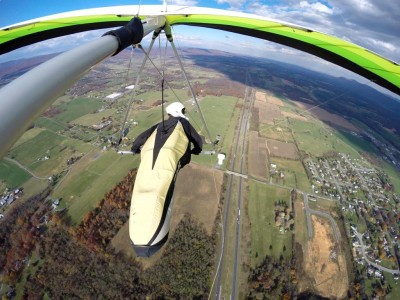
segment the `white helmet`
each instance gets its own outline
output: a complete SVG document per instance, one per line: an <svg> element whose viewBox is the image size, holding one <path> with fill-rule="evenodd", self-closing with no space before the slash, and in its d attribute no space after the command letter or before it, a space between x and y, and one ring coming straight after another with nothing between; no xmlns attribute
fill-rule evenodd
<svg viewBox="0 0 400 300"><path fill-rule="evenodd" d="M181 117L186 119L189 120L184 114L185 112L185 108L182 103L178 102L173 102L175 103L172 103L166 107L166 113L174 117Z"/></svg>

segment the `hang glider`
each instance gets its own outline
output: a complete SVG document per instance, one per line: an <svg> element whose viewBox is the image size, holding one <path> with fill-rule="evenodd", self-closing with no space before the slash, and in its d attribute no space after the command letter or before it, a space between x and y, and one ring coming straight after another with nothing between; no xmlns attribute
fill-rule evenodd
<svg viewBox="0 0 400 300"><path fill-rule="evenodd" d="M74 11L40 18L8 26L0 29L0 55L18 48L51 38L88 30L113 27L125 24L135 15L139 12L141 19L146 21L155 17L162 17L165 22L172 26L181 25L197 26L223 30L250 36L282 44L317 56L338 65L362 76L395 93L400 95L400 65L366 49L335 37L300 26L259 16L230 11L196 7L170 6L146 5L141 7L135 6L120 6Z"/></svg>

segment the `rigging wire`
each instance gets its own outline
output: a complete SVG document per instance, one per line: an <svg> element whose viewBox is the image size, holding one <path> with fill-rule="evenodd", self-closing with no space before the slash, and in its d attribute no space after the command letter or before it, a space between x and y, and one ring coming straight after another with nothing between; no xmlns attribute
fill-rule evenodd
<svg viewBox="0 0 400 300"><path fill-rule="evenodd" d="M183 52L180 46L179 39L177 40L175 40L177 45L178 54L181 56L183 56L182 53ZM175 28L171 26L171 31L173 32L173 36L176 36L175 32ZM199 132L202 132L205 126L203 123L201 127L198 128L200 128Z"/></svg>
<svg viewBox="0 0 400 300"><path fill-rule="evenodd" d="M143 1L139 0L138 10L136 16L137 17L139 17L140 7L141 9L141 2Z"/></svg>
<svg viewBox="0 0 400 300"><path fill-rule="evenodd" d="M182 62L180 58L180 56L175 46L175 44L172 37L172 30L170 26L168 26L169 33L166 32L167 37L170 42L176 58L181 68L181 70L186 80L188 85L194 101L197 107L202 121L204 125L204 128L208 136L210 142L214 150L215 146L215 142L214 144L212 138L202 111L200 106L197 100L195 93L189 80L186 72Z"/></svg>
<svg viewBox="0 0 400 300"><path fill-rule="evenodd" d="M123 137L124 134L126 121L133 102L134 96L133 94L134 90L132 90L131 95L131 97L128 103L128 108L125 115L123 122L121 126L121 130L117 143L116 147L116 151L120 150L119 149L119 147L124 136ZM129 78L129 74L134 54L135 45L132 45L130 58L127 71L125 77L125 86L127 86Z"/></svg>
<svg viewBox="0 0 400 300"><path fill-rule="evenodd" d="M162 72L161 87L161 101L162 119L162 124L163 128L162 132L165 133L165 125L164 106L164 89L165 71L165 59L163 63L162 57L161 46L161 38L159 34L158 38L159 46L159 54L160 64Z"/></svg>
<svg viewBox="0 0 400 300"><path fill-rule="evenodd" d="M155 65L154 61L150 58L148 54L139 43L138 48L141 49L147 58L151 63L155 69L158 73L160 77L162 77L162 73L159 68ZM167 86L172 92L178 101L183 104L183 101L179 98L174 89L170 85L168 80L164 80ZM192 116L188 110L188 113L191 118L191 120L199 129L200 127Z"/></svg>

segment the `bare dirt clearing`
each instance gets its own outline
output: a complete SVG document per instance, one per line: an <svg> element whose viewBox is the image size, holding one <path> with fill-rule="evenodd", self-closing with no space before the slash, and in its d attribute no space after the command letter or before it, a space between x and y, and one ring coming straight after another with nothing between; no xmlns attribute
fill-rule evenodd
<svg viewBox="0 0 400 300"><path fill-rule="evenodd" d="M191 163L183 168L180 172L177 179L174 195L174 201L171 220L170 235L173 233L177 225L186 213L188 213L202 224L209 234L211 235L218 209L219 201L223 180L223 172L218 170L208 168ZM116 252L121 252L130 256L135 256L130 241L127 222L120 230L116 236L112 239L111 244ZM141 259L145 267L153 265L161 256L163 249L151 258Z"/></svg>
<svg viewBox="0 0 400 300"><path fill-rule="evenodd" d="M272 156L280 157L295 160L299 158L298 152L296 147L294 143L287 143L276 140L267 139L267 146L269 154Z"/></svg>
<svg viewBox="0 0 400 300"><path fill-rule="evenodd" d="M314 236L308 243L308 248L305 255L304 262L304 270L310 282L309 283L315 292L324 297L338 299L342 299L346 296L349 284L345 258L338 246L334 242L332 229L328 221L322 218L313 215L312 218L314 232ZM299 286L300 290L305 290L304 281Z"/></svg>

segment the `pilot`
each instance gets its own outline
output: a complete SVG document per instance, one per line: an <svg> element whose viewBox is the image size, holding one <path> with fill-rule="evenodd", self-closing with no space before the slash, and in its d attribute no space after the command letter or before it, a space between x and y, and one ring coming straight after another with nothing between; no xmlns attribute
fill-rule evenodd
<svg viewBox="0 0 400 300"><path fill-rule="evenodd" d="M191 154L199 155L202 150L202 140L200 136L192 126L185 115L185 107L179 102L175 102L167 106L166 112L169 116L168 120L160 122L139 135L133 143L131 148L132 152L141 154L141 162L137 173L132 196L129 223L129 234L135 251L138 256L149 257L159 250L164 244L168 238L173 198L174 187L177 175L180 169L191 161Z"/></svg>
<svg viewBox="0 0 400 300"><path fill-rule="evenodd" d="M178 144L187 145L184 155L180 159L180 167L184 166L190 162L191 154L199 155L202 150L202 140L200 136L189 122L187 117L185 115L186 110L182 103L178 102L174 102L166 107L166 112L169 116L168 120L159 123L153 126L139 135L132 144L131 151L136 154L141 152L141 146L143 146L152 134L156 131L155 141L153 151L153 167L157 159L159 153L164 144L174 131L180 131L183 129L185 135L188 141L177 139L179 140L174 141ZM194 144L191 150L190 144ZM179 122L180 126L177 126Z"/></svg>

